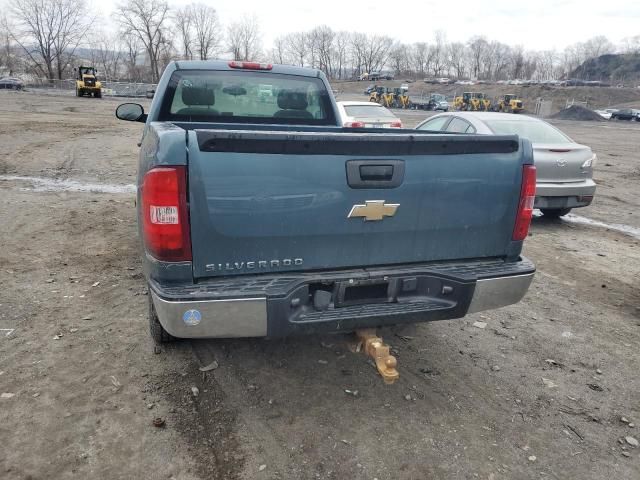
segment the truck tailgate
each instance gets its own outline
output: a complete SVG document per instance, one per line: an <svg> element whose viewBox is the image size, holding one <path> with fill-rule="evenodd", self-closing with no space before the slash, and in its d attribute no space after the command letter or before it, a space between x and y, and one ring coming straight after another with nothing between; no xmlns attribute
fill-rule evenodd
<svg viewBox="0 0 640 480"><path fill-rule="evenodd" d="M531 144L514 136L423 135L404 132L389 134L365 133L272 132L237 130L189 130L188 135L188 168L191 233L194 278L238 274L374 266L418 262L507 256L514 251L511 240L519 198L523 163L532 163Z"/></svg>

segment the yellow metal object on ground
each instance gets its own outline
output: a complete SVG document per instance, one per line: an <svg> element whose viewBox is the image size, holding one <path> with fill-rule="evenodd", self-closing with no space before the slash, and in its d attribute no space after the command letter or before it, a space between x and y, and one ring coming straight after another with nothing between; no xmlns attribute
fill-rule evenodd
<svg viewBox="0 0 640 480"><path fill-rule="evenodd" d="M362 347L365 353L373 359L380 374L386 384L393 384L399 377L398 371L396 370L397 362L396 358L390 354L390 349L388 345L385 345L382 338L376 335L375 329L362 329L355 332L358 340L358 346Z"/></svg>

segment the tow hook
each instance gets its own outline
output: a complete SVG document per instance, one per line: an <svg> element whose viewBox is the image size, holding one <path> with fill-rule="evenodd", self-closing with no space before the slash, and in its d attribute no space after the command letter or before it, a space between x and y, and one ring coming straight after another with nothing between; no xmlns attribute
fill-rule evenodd
<svg viewBox="0 0 640 480"><path fill-rule="evenodd" d="M383 338L377 336L375 329L361 329L355 331L357 340L353 351L358 352L362 351L373 359L376 365L378 371L386 384L393 384L399 378L399 374L396 369L397 363L397 359L390 354L390 347L384 344Z"/></svg>

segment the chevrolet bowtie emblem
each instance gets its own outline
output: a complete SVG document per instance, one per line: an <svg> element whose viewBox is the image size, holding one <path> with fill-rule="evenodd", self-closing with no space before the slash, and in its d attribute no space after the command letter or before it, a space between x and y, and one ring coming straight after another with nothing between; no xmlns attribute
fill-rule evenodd
<svg viewBox="0 0 640 480"><path fill-rule="evenodd" d="M354 205L346 218L363 217L367 221L378 221L383 220L384 217L389 217L394 216L400 204L386 204L384 200L367 200L364 205Z"/></svg>

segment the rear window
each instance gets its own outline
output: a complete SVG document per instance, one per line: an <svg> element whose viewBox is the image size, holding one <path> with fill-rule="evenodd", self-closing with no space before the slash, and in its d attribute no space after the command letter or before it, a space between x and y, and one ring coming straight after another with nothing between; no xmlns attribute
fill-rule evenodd
<svg viewBox="0 0 640 480"><path fill-rule="evenodd" d="M544 122L535 120L527 121L491 120L485 120L485 122L495 134L514 134L529 139L532 143L549 144L557 144L572 143L571 140L556 128Z"/></svg>
<svg viewBox="0 0 640 480"><path fill-rule="evenodd" d="M320 78L249 71L185 71L173 72L161 108L159 119L163 121L282 124L301 125L336 125L335 116L330 98L323 82Z"/></svg>
<svg viewBox="0 0 640 480"><path fill-rule="evenodd" d="M370 105L358 105L344 106L344 109L347 115L351 117L367 118L376 117L382 117L394 119L396 118L392 112L381 106L376 104Z"/></svg>

